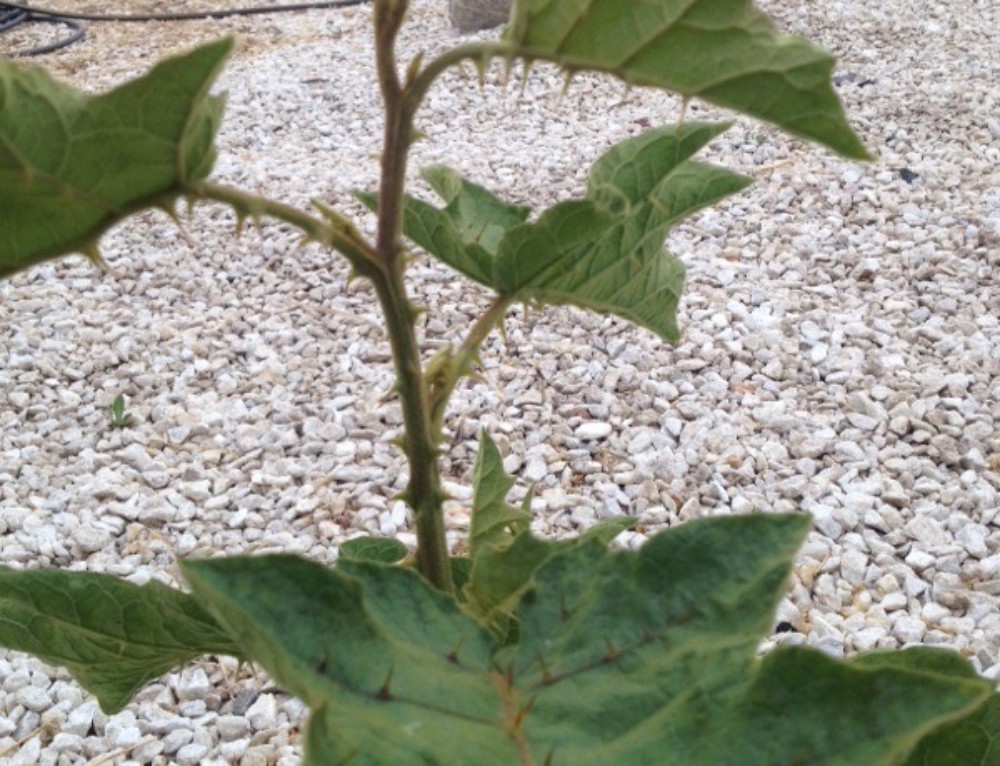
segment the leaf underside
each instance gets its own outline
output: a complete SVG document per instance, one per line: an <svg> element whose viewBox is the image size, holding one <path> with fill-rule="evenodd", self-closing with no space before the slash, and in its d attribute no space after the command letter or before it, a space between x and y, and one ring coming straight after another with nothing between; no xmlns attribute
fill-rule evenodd
<svg viewBox="0 0 1000 766"><path fill-rule="evenodd" d="M591 170L586 197L562 202L542 212L536 221L526 223L527 209L506 204L486 190L442 166L428 167L424 176L446 204L442 209L408 196L404 210L404 233L421 247L460 272L512 300L550 304L568 304L620 316L672 341L680 337L675 316L684 281L684 265L662 247L671 228L689 215L746 187L751 180L718 167L691 161L690 157L729 126L725 124L692 123L655 129L617 145L600 157ZM362 194L360 199L374 209L374 195Z"/></svg>
<svg viewBox="0 0 1000 766"><path fill-rule="evenodd" d="M0 646L33 654L49 664L66 667L79 683L96 696L107 713L119 711L144 684L204 654L239 655L238 647L212 617L189 595L154 581L141 587L104 574L48 570L24 572L0 569Z"/></svg>
<svg viewBox="0 0 1000 766"><path fill-rule="evenodd" d="M870 157L847 123L844 111L830 81L835 61L829 53L802 38L776 33L769 19L748 0L515 0L504 40L512 48L511 57L554 62L570 72L590 70L609 73L630 84L660 87L688 97L694 97L773 123L790 134L818 142L849 158L866 159Z"/></svg>
<svg viewBox="0 0 1000 766"><path fill-rule="evenodd" d="M758 661L756 647L770 626L795 550L810 525L805 516L744 516L697 521L660 533L638 552L612 552L594 538L562 548L545 558L518 604L519 642L506 645L409 569L351 562L334 570L291 556L187 562L182 566L195 594L255 659L314 710L306 735L306 765L385 763L586 766L668 763L672 766L707 766L736 762L759 766L896 766L926 733L975 709L990 693L987 681L951 673L839 662L806 649L779 650Z"/></svg>
<svg viewBox="0 0 1000 766"><path fill-rule="evenodd" d="M343 560L365 561L375 563L393 564L403 560L408 554L408 550L404 544L393 538L360 537L345 542L340 545L338 552L339 558Z"/></svg>
<svg viewBox="0 0 1000 766"><path fill-rule="evenodd" d="M78 252L97 259L97 240L104 231L133 212L152 206L168 207L189 183L207 176L215 159L213 140L221 118L223 99L207 94L233 44L228 38L160 62L148 74L97 97L55 82L42 68L22 68L0 60L0 278L47 259Z"/></svg>

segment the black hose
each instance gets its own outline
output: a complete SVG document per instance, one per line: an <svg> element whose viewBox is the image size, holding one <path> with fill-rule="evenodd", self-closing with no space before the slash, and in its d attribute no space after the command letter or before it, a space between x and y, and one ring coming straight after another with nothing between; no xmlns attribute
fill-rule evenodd
<svg viewBox="0 0 1000 766"><path fill-rule="evenodd" d="M61 25L72 29L72 34L54 43L7 55L12 58L42 55L73 44L84 37L85 31L79 21L114 22L179 21L223 18L232 16L266 14L315 9L336 8L360 5L369 0L318 0L314 2L244 7L224 10L218 9L198 12L142 14L90 14L48 10L9 2L0 2L0 34L26 23L48 23Z"/></svg>

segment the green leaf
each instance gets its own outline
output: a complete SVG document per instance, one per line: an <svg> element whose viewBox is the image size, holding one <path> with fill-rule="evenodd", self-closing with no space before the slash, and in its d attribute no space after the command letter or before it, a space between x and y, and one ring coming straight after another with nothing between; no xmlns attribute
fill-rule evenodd
<svg viewBox="0 0 1000 766"><path fill-rule="evenodd" d="M994 693L977 711L966 717L937 729L922 740L905 762L905 766L998 766L1000 762L1000 694Z"/></svg>
<svg viewBox="0 0 1000 766"><path fill-rule="evenodd" d="M97 697L105 712L119 711L142 685L203 654L239 655L238 647L212 617L191 596L154 581L141 587L104 574L49 570L20 571L0 569L0 647L31 653L50 665L65 666L80 684Z"/></svg>
<svg viewBox="0 0 1000 766"><path fill-rule="evenodd" d="M0 277L43 261L78 251L97 258L97 241L103 232L132 213L152 206L169 207L191 182L207 176L215 159L213 141L221 116L223 99L207 94L233 44L227 38L198 48L184 56L163 60L146 75L105 94L94 96L58 83L40 68L22 68L0 61L0 233Z"/></svg>
<svg viewBox="0 0 1000 766"><path fill-rule="evenodd" d="M338 551L340 559L376 563L393 564L403 560L409 554L406 546L398 540L391 538L359 537L345 542L340 545Z"/></svg>
<svg viewBox="0 0 1000 766"><path fill-rule="evenodd" d="M421 172L424 178L445 203L443 210L413 197L407 197L404 209L404 229L408 237L468 277L482 284L493 286L493 263L500 241L507 230L526 221L531 208L508 205L482 187L464 179L452 169L439 165L432 165ZM371 211L377 211L377 194L360 192L356 195Z"/></svg>
<svg viewBox="0 0 1000 766"><path fill-rule="evenodd" d="M478 552L486 545L501 547L508 545L516 535L529 529L532 516L524 509L519 510L507 504L506 497L515 482L504 470L499 450L486 431L482 430L480 434L480 445L473 473L473 499L469 540L470 556L474 562Z"/></svg>
<svg viewBox="0 0 1000 766"><path fill-rule="evenodd" d="M878 651L857 655L849 660L856 666L870 669L897 668L915 672L936 674L961 678L979 678L973 666L957 652L945 649L918 646L896 651Z"/></svg>
<svg viewBox="0 0 1000 766"><path fill-rule="evenodd" d="M585 199L564 201L543 212L536 221L522 224L524 209L507 207L481 187L460 178L454 171L434 166L427 171L448 205L442 210L410 197L405 205L404 232L416 243L452 267L504 295L520 301L574 305L620 316L673 341L679 337L675 313L684 283L684 265L662 247L671 227L696 211L748 186L749 179L726 170L688 160L704 145L727 128L728 124L691 123L652 130L616 145L593 165Z"/></svg>
<svg viewBox="0 0 1000 766"><path fill-rule="evenodd" d="M370 766L390 763L583 766L639 765L702 766L737 763L753 766L897 766L926 734L975 711L990 693L990 683L963 674L915 670L901 664L866 667L864 663L839 662L809 649L781 649L758 661L757 646L770 627L796 548L811 524L807 516L758 515L701 520L664 531L637 552L612 552L595 539L549 548L518 608L519 643L503 644L410 569L352 562L332 570L291 556L206 560L182 564L195 594L275 679L308 702L313 712L305 734L306 766L335 763ZM506 552L548 545L522 534Z"/></svg>
<svg viewBox="0 0 1000 766"><path fill-rule="evenodd" d="M843 108L830 82L835 60L830 54L802 38L778 34L767 17L747 0L515 0L511 23L504 35L513 57L554 62L571 73L585 69L609 73L630 84L654 86L701 99L773 123L788 132L823 144L848 157L866 160L870 157L847 123Z"/></svg>
<svg viewBox="0 0 1000 766"><path fill-rule="evenodd" d="M677 340L676 310L684 281L684 269L679 260L662 248L670 228L692 213L746 187L751 180L718 167L687 161L706 143L728 128L728 124L688 123L682 127L670 126L653 130L618 144L598 160L590 174L587 196L584 200L561 203L543 213L537 222L513 228L501 242L496 270L499 293L515 293L519 299L551 303L570 303L604 313L614 313L671 340Z"/></svg>
<svg viewBox="0 0 1000 766"><path fill-rule="evenodd" d="M993 693L978 710L966 717L937 729L924 738L905 761L905 766L1000 766L1000 694ZM917 673L934 674L957 678L975 679L978 675L972 665L960 655L953 651L923 647L913 647L901 651L873 653L852 658L852 665L868 668L901 668Z"/></svg>
<svg viewBox="0 0 1000 766"><path fill-rule="evenodd" d="M461 763L462 754L477 753L475 762L489 766L511 763L511 752L491 676L492 637L462 612L452 600L430 587L416 572L403 568L351 562L334 570L291 556L186 561L181 565L195 593L222 622L239 633L249 654L314 710L306 734L305 766L348 762L352 764Z"/></svg>
<svg viewBox="0 0 1000 766"><path fill-rule="evenodd" d="M466 608L486 624L492 626L499 635L506 636L510 627L509 620L513 616L524 594L533 583L533 577L544 562L575 541L544 541L528 533L522 533L509 545L504 547L488 546L481 549L473 561L467 582L463 590Z"/></svg>

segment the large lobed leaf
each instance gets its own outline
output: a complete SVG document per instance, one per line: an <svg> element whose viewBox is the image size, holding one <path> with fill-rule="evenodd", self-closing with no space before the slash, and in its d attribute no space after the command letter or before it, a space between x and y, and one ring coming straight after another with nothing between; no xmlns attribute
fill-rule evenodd
<svg viewBox="0 0 1000 766"><path fill-rule="evenodd" d="M424 175L446 204L442 209L408 196L404 211L404 233L424 249L469 277L514 300L552 304L571 304L623 317L672 341L680 337L675 316L684 281L684 265L662 247L670 229L690 214L748 186L749 179L721 168L689 160L695 153L729 125L691 122L652 130L616 145L599 159L592 168L585 198L562 202L541 213L537 221L526 223L527 209L509 205L441 165L429 168ZM362 200L374 207L373 195L361 195Z"/></svg>
<svg viewBox="0 0 1000 766"><path fill-rule="evenodd" d="M45 260L78 251L96 257L96 242L104 231L133 212L154 205L166 205L190 183L208 175L215 158L213 141L221 116L223 98L207 95L233 43L228 38L159 63L147 74L103 95L93 96L56 82L41 68L24 69L0 60L0 277Z"/></svg>
<svg viewBox="0 0 1000 766"><path fill-rule="evenodd" d="M37 571L15 571L0 568L0 646L33 654L49 664L65 666L84 687L97 697L104 711L111 713L122 708L139 688L167 672L205 654L239 655L239 648L207 612L191 596L154 581L141 587L104 574L49 570Z"/></svg>
<svg viewBox="0 0 1000 766"><path fill-rule="evenodd" d="M655 86L700 99L771 122L788 132L823 144L848 157L867 160L868 154L846 122L845 114L829 80L835 63L832 55L802 38L778 34L766 16L749 0L514 0L511 23L503 36L517 58L553 61L569 71L592 70L610 73L630 84Z"/></svg>
<svg viewBox="0 0 1000 766"><path fill-rule="evenodd" d="M923 736L975 710L990 694L989 682L968 676L895 665L874 666L836 661L809 649L778 650L758 661L755 648L769 628L796 548L809 526L808 517L768 515L702 520L663 532L637 552L612 552L594 538L553 552L538 567L518 606L519 642L505 645L410 570L352 561L333 570L290 556L189 562L182 565L197 597L269 672L314 709L306 734L306 765L341 763L381 765L386 763L584 766L663 764L693 766L739 763L754 766L898 766Z"/></svg>

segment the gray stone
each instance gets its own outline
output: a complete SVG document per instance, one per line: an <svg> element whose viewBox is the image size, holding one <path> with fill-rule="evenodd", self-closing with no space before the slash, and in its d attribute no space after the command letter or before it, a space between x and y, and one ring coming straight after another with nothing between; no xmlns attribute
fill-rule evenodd
<svg viewBox="0 0 1000 766"><path fill-rule="evenodd" d="M449 0L449 13L452 24L460 31L466 32L498 26L505 23L510 15L512 0Z"/></svg>

